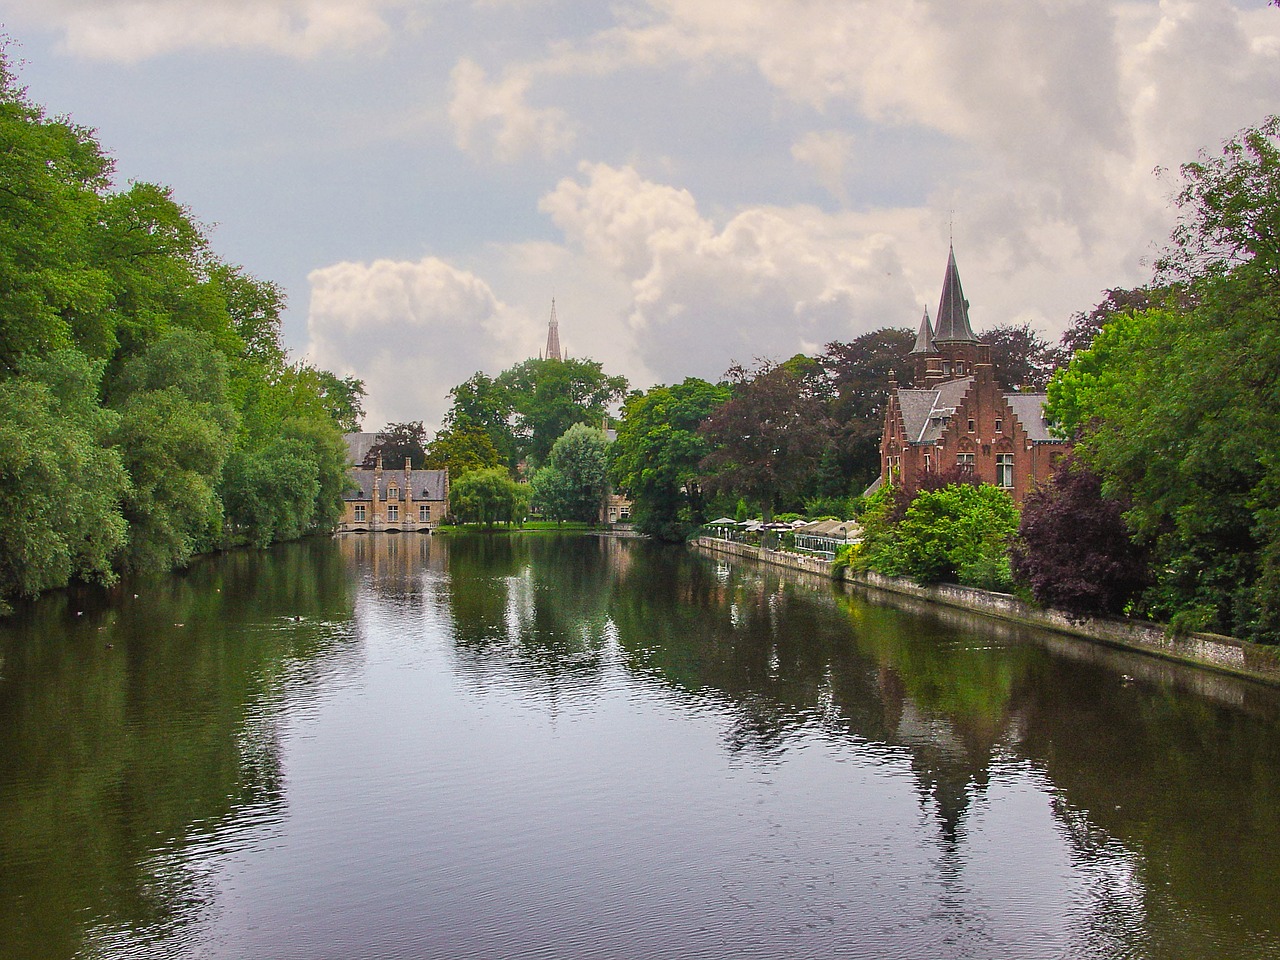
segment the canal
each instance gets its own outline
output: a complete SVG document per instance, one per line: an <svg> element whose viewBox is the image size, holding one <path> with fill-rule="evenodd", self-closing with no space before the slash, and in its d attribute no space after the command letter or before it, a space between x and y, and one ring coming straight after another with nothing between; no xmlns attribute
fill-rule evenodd
<svg viewBox="0 0 1280 960"><path fill-rule="evenodd" d="M447 537L356 535L207 559L177 577L46 597L0 625L0 958L600 958L1280 958L1280 695L1268 688L941 610L907 610L791 574L634 541L548 535Z"/></svg>

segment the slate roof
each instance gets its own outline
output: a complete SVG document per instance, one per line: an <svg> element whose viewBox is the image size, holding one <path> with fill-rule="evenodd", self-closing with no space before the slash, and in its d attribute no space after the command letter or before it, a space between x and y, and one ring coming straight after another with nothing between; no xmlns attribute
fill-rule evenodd
<svg viewBox="0 0 1280 960"><path fill-rule="evenodd" d="M1056 441L1049 431L1049 427L1044 417L1044 407L1047 400L1047 393L1008 393L1003 395L1032 442Z"/></svg>
<svg viewBox="0 0 1280 960"><path fill-rule="evenodd" d="M968 302L964 296L954 254L953 246L950 250L937 317L937 321L933 337L935 343L954 342L977 342L969 321Z"/></svg>
<svg viewBox="0 0 1280 960"><path fill-rule="evenodd" d="M378 433L344 433L344 439L347 445L348 453L348 464L353 465L360 465L363 461L369 450L377 441Z"/></svg>
<svg viewBox="0 0 1280 960"><path fill-rule="evenodd" d="M446 499L447 481L447 470L412 470L410 475L412 499L442 501ZM358 489L344 492L344 500L371 500L375 470L371 469L353 468L349 469L348 474ZM387 488L393 481L403 493L404 470L383 470L381 490L384 496Z"/></svg>
<svg viewBox="0 0 1280 960"><path fill-rule="evenodd" d="M933 342L934 334L927 307L926 306L914 346L909 354L926 354L932 352L934 348Z"/></svg>
<svg viewBox="0 0 1280 960"><path fill-rule="evenodd" d="M932 443L939 439L948 420L963 398L974 378L967 377L940 383L935 389L898 389L897 394L907 441L911 443ZM1048 396L1043 393L1003 393L1003 397L1032 442L1058 442L1050 433L1044 417L1044 407Z"/></svg>
<svg viewBox="0 0 1280 960"><path fill-rule="evenodd" d="M941 383L935 389L900 389L897 394L907 441L917 443L932 443L940 437L948 419L952 414L973 381L971 376Z"/></svg>

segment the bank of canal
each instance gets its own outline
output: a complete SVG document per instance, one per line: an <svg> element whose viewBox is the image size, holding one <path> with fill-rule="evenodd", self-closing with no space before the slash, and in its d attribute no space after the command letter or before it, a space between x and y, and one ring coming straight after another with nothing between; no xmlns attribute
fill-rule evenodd
<svg viewBox="0 0 1280 960"><path fill-rule="evenodd" d="M821 558L701 536L693 542L696 547L709 552L727 554L769 564L863 588L933 604L965 610L985 616L1064 633L1116 647L1131 650L1280 687L1280 653L1273 648L1213 634L1195 633L1173 637L1163 625L1119 618L1075 617L1063 612L1031 605L1013 596L952 584L920 584L908 579L888 577L872 572L852 574L846 570L834 576L832 563Z"/></svg>

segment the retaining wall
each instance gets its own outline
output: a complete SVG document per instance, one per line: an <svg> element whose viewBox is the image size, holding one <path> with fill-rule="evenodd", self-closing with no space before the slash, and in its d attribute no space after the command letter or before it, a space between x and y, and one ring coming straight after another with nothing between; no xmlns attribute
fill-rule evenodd
<svg viewBox="0 0 1280 960"><path fill-rule="evenodd" d="M1073 618L1060 611L1034 607L1013 596L948 584L922 585L910 580L870 573L841 576L841 580L852 585L975 612L983 615L1082 637L1112 646L1132 650L1253 679L1280 686L1280 650L1213 634L1193 634L1184 638L1171 638L1162 625L1140 621L1106 618ZM700 536L694 543L700 548L716 553L725 553L832 578L832 563L822 559Z"/></svg>

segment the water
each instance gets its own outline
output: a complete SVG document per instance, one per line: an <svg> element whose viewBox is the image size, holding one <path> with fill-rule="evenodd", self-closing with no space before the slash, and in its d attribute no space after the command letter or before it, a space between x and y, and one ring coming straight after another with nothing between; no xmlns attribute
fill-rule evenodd
<svg viewBox="0 0 1280 960"><path fill-rule="evenodd" d="M446 538L385 534L220 557L162 582L46 597L0 630L0 958L412 958L1280 957L1280 766L1275 734L1280 698L1269 689L949 612L900 610L785 575L638 543L582 537Z"/></svg>

